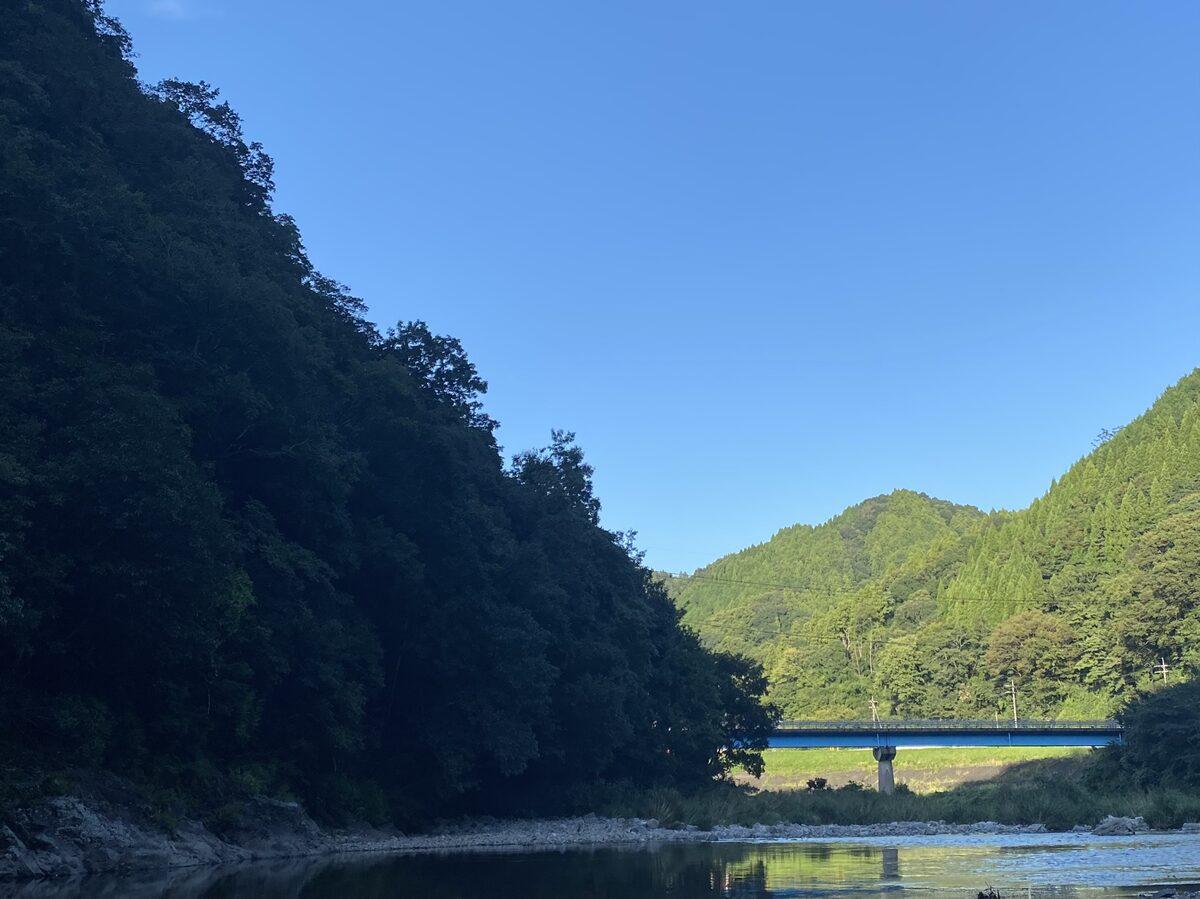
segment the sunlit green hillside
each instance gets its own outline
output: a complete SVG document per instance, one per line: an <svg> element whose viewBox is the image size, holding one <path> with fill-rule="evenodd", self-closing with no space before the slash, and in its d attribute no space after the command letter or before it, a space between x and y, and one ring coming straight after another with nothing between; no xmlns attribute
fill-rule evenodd
<svg viewBox="0 0 1200 899"><path fill-rule="evenodd" d="M1150 684L1165 663L1168 679L1188 676L1197 663L1200 611L1200 373L1193 373L1168 390L1146 414L1103 440L1025 511L989 514L903 490L865 501L821 525L787 527L768 542L725 557L689 576L667 578L667 586L689 623L714 647L751 654L765 665L771 681L771 695L788 717L867 717L873 698L884 716L990 717L1003 707L1007 684L1015 681L1022 716L1096 717L1111 714L1123 700Z"/></svg>

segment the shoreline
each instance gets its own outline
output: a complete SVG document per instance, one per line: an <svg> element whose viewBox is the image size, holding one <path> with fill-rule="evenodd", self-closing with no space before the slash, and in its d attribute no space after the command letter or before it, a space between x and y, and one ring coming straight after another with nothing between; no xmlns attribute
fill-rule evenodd
<svg viewBox="0 0 1200 899"><path fill-rule="evenodd" d="M907 821L867 824L774 824L665 827L654 819L587 816L561 818L466 821L416 835L371 828L323 829L297 803L261 798L250 801L238 822L220 836L196 819L184 819L169 829L107 802L64 795L0 817L0 883L76 877L102 873L162 871L243 864L248 862L356 854L423 854L555 850L574 848L705 842L845 838L1031 834L1050 833L1043 823L1016 825L985 821L972 824L953 824L940 821ZM1077 826L1073 832L1107 836L1151 832L1141 819L1109 817L1097 827ZM1188 825L1182 832L1200 833L1200 825Z"/></svg>

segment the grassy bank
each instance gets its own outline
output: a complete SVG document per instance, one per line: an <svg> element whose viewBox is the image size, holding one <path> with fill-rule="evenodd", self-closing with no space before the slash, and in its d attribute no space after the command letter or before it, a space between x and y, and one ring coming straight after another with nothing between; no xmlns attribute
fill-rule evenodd
<svg viewBox="0 0 1200 899"><path fill-rule="evenodd" d="M1086 757L1087 749L1048 747L972 747L961 748L901 749L894 763L896 782L906 784L912 792L927 793L947 790L968 783L993 779L1016 765L1032 761ZM834 789L855 782L868 786L876 784L876 763L869 750L853 749L775 749L764 752L765 771L761 778L753 778L741 771L736 777L738 782L769 790L803 789L811 778L824 778Z"/></svg>
<svg viewBox="0 0 1200 899"><path fill-rule="evenodd" d="M852 787L833 790L762 790L726 783L690 795L669 789L614 797L597 811L602 814L658 818L664 824L708 827L722 823L753 823L858 824L916 820L941 820L952 823L971 823L987 820L1012 824L1042 823L1052 830L1066 830L1077 824L1095 824L1106 815L1143 815L1152 828L1177 828L1186 821L1200 821L1200 795L1167 788L1140 790L1121 784L1090 784L1085 778L1087 765L1076 757L1022 763L994 780L923 795L902 789L892 796L879 795L874 789Z"/></svg>

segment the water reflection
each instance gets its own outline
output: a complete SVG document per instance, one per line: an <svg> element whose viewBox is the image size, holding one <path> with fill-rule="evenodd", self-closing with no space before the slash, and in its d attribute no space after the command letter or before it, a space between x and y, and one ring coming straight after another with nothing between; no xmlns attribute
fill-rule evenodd
<svg viewBox="0 0 1200 899"><path fill-rule="evenodd" d="M0 886L0 898L49 899L84 896L100 899L703 899L777 899L800 896L892 896L903 890L932 891L965 899L991 884L1008 896L1069 897L1083 894L1097 899L1132 895L1136 887L1200 879L1200 839L1164 836L1098 841L1065 835L1016 838L932 838L822 842L669 845L628 849L603 848L554 852L347 857L260 863L232 868L178 870L164 877L161 873Z"/></svg>
<svg viewBox="0 0 1200 899"><path fill-rule="evenodd" d="M882 875L884 880L892 880L899 879L900 875L899 860L899 851L897 847L886 847L881 850L882 856L883 870Z"/></svg>

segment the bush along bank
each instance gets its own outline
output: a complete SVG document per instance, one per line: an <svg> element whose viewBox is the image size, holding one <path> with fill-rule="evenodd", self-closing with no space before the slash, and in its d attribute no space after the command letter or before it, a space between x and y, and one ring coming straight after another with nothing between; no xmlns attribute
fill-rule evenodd
<svg viewBox="0 0 1200 899"><path fill-rule="evenodd" d="M908 821L938 821L967 826L984 820L1009 825L1041 825L1052 831L1068 831L1078 827L1092 828L1108 816L1142 820L1153 830L1172 830L1200 820L1200 794L1171 787L1140 788L1133 786L1093 787L1086 782L1084 773L1061 765L1014 772L991 782L966 785L947 792L918 795L901 788L891 797L854 784L837 790L751 791L726 784L692 793L669 789L625 793L597 806L599 811L612 816L650 817L675 826L693 825L702 828L734 824L869 825Z"/></svg>

